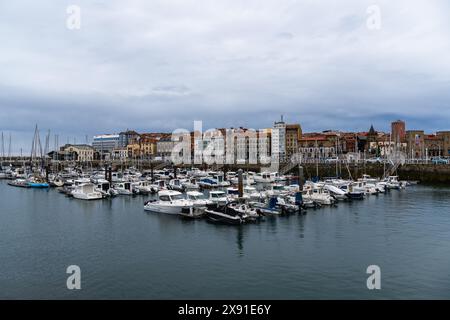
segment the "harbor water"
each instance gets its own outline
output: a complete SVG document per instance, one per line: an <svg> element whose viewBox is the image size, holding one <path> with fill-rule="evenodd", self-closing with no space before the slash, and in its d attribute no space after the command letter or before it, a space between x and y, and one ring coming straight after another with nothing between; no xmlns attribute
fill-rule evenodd
<svg viewBox="0 0 450 320"><path fill-rule="evenodd" d="M353 202L340 202L335 206L308 211L306 215L294 215L286 217L267 217L260 223L237 226L216 225L203 220L184 220L178 217L145 212L143 206L149 196L120 196L110 199L89 202L66 197L53 189L45 190L14 188L0 180L0 298L23 299L306 299L450 299L450 187L418 185ZM68 290L66 267L77 264L81 269L81 290ZM381 290L367 290L368 265L378 265L381 270Z"/></svg>

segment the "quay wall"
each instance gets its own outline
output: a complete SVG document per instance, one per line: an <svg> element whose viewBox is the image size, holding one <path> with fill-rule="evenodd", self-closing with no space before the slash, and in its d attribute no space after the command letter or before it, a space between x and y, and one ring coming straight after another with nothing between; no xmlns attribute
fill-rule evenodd
<svg viewBox="0 0 450 320"><path fill-rule="evenodd" d="M319 178L332 177L338 176L345 179L350 178L356 179L362 177L363 174L367 174L373 177L382 177L384 173L385 167L381 164L351 164L347 166L341 164L336 171L336 164L320 164L317 166L314 164L302 164L304 177L309 180L317 176L317 171ZM400 180L405 180L418 181L422 183L443 183L450 184L450 165L420 164L405 164L407 165L400 166L394 174L399 176ZM236 171L240 168L246 170L258 172L260 171L260 167L250 166L227 166L228 171ZM298 167L295 167L287 173L297 176L298 174Z"/></svg>
<svg viewBox="0 0 450 320"><path fill-rule="evenodd" d="M348 166L344 164L339 164L336 171L336 164L323 164L306 163L302 164L304 177L309 180L317 176L317 171L320 178L338 176L344 178L351 178L355 179L359 178L364 174L368 174L374 177L383 177L385 167L381 164L349 164ZM450 165L442 164L405 164L397 169L396 174L403 180L416 180L423 183L439 183L450 184ZM54 172L59 171L68 166L75 166L86 169L95 168L99 168L107 166L111 166L113 170L120 170L132 166L141 170L148 170L152 168L156 170L171 166L160 161L131 161L126 163L118 161L114 162L95 161L87 163L61 162L48 164L49 171ZM260 172L262 166L256 165L228 165L220 166L214 165L210 166L202 165L197 167L204 169L228 171L236 171L239 169L246 171L251 171ZM30 165L29 161L20 161L11 163L16 166ZM298 167L296 166L286 173L298 175ZM283 164L279 167L283 168Z"/></svg>

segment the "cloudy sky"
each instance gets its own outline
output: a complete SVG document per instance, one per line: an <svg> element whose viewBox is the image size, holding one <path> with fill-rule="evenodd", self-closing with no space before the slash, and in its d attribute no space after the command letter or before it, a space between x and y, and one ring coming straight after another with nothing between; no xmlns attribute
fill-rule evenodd
<svg viewBox="0 0 450 320"><path fill-rule="evenodd" d="M0 130L6 135L12 134L13 151L30 148L34 125L38 123L42 137L49 128L52 135L59 134L59 143L80 142L97 133L117 132L129 128L141 131L171 131L176 128L192 129L193 120L203 120L205 129L213 127L247 126L253 128L269 127L282 113L288 122L299 122L305 131L332 129L351 130L367 130L373 122L376 129L388 130L389 122L398 118L406 119L408 129L424 129L431 132L450 128L450 4L447 0L387 1L348 0L344 1L288 0L185 0L113 1L109 0L33 1L0 1ZM81 10L81 29L67 29L68 5L77 5ZM375 16L368 8L375 3L381 12L380 29L369 28L367 21Z"/></svg>

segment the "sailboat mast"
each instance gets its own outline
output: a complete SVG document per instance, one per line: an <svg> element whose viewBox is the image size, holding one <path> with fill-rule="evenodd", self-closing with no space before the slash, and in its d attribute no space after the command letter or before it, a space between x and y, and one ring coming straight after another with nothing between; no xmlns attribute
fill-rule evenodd
<svg viewBox="0 0 450 320"><path fill-rule="evenodd" d="M2 143L2 164L3 162L5 157L4 142L4 136L2 131L1 135Z"/></svg>
<svg viewBox="0 0 450 320"><path fill-rule="evenodd" d="M338 141L339 137L337 135L336 137L336 160L337 158L336 165L336 177L338 177L338 172L339 158L338 145Z"/></svg>
<svg viewBox="0 0 450 320"><path fill-rule="evenodd" d="M316 157L316 178L320 177L319 176L319 171L318 167L319 159L320 154L318 149L317 138L315 141Z"/></svg>
<svg viewBox="0 0 450 320"><path fill-rule="evenodd" d="M12 139L11 136L11 132L9 135L9 142L8 151L8 155L10 163L12 162L11 146Z"/></svg>

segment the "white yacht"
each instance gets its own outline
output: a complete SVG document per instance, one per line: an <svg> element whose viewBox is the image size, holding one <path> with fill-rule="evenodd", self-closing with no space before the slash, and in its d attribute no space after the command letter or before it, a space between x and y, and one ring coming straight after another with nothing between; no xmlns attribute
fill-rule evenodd
<svg viewBox="0 0 450 320"><path fill-rule="evenodd" d="M113 185L113 188L117 191L119 195L131 195L133 194L133 190L131 182L118 182Z"/></svg>
<svg viewBox="0 0 450 320"><path fill-rule="evenodd" d="M94 179L93 182L96 185L95 190L103 194L104 197L114 196L118 195L118 193L115 189L111 188L111 186L108 180L104 179Z"/></svg>
<svg viewBox="0 0 450 320"><path fill-rule="evenodd" d="M265 192L267 196L276 196L280 195L285 194L288 192L286 189L284 185L276 183L275 183L270 186L270 189Z"/></svg>
<svg viewBox="0 0 450 320"><path fill-rule="evenodd" d="M251 186L244 186L243 191L245 196L251 200L259 200L265 197L265 194L258 192L256 188Z"/></svg>
<svg viewBox="0 0 450 320"><path fill-rule="evenodd" d="M150 182L148 181L142 180L144 181L140 181L133 183L134 190L135 189L140 194L149 194L154 192L154 190Z"/></svg>
<svg viewBox="0 0 450 320"><path fill-rule="evenodd" d="M194 207L206 207L208 204L213 203L210 200L206 199L205 198L203 193L198 191L188 191L187 193L186 191L186 196L187 200L192 201Z"/></svg>
<svg viewBox="0 0 450 320"><path fill-rule="evenodd" d="M274 172L262 172L260 173L256 173L258 174L254 175L254 181L257 183L268 183L275 182L278 177L278 173Z"/></svg>
<svg viewBox="0 0 450 320"><path fill-rule="evenodd" d="M196 179L194 178L189 178L191 179L186 179L186 180L182 182L182 186L183 186L185 190L198 190L200 188L198 184Z"/></svg>
<svg viewBox="0 0 450 320"><path fill-rule="evenodd" d="M84 200L93 200L102 199L103 197L102 193L98 191L96 191L96 186L92 183L84 183L80 184L77 184L72 191L71 194L74 198Z"/></svg>
<svg viewBox="0 0 450 320"><path fill-rule="evenodd" d="M316 187L313 185L305 185L304 188L304 192L303 190L302 197L306 200L311 200L318 203L322 205L330 205L334 203L335 201L336 200L332 197L327 189L320 187Z"/></svg>
<svg viewBox="0 0 450 320"><path fill-rule="evenodd" d="M385 180L387 189L400 189L401 187L401 185L399 181L398 180L398 176L390 176Z"/></svg>
<svg viewBox="0 0 450 320"><path fill-rule="evenodd" d="M182 181L179 179L172 179L169 181L168 188L168 189L182 192L183 190L184 192L184 186L182 185Z"/></svg>
<svg viewBox="0 0 450 320"><path fill-rule="evenodd" d="M329 184L325 184L324 187L324 188L328 190L328 191L335 199L340 200L344 200L348 199L347 194L345 191L333 185Z"/></svg>
<svg viewBox="0 0 450 320"><path fill-rule="evenodd" d="M181 193L177 191L171 190L167 190L165 191L160 191L158 194L158 200L151 200L145 203L144 209L149 211L161 213L174 214L181 214L183 210L190 210L194 205L192 201L185 199Z"/></svg>
<svg viewBox="0 0 450 320"><path fill-rule="evenodd" d="M228 201L228 199L226 193L223 191L218 190L216 191L210 191L209 194L209 200L215 204L225 205Z"/></svg>
<svg viewBox="0 0 450 320"><path fill-rule="evenodd" d="M378 192L375 185L376 184L368 183L362 180L359 180L353 183L353 189L356 191L361 191L368 195L370 195L377 194Z"/></svg>

